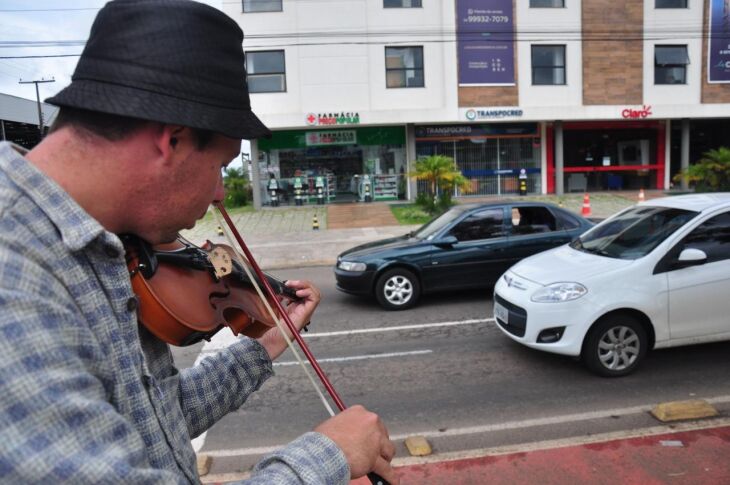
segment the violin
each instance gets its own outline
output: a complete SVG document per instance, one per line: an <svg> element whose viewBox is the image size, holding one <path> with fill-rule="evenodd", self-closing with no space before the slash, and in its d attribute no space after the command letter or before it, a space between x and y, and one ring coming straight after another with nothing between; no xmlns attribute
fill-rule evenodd
<svg viewBox="0 0 730 485"><path fill-rule="evenodd" d="M226 235L230 245L214 244L208 241L200 248L180 237L174 243L154 246L135 236L128 235L122 236L133 290L139 299L138 313L140 322L153 334L169 344L180 346L191 345L204 339L208 340L224 327L230 328L235 335L241 334L254 338L259 337L271 327L278 327L288 346L311 382L330 415L335 414L287 335L286 328L291 333L338 409L344 411L346 406L306 345L284 308L282 301L297 301L296 292L277 279L261 270L221 203L216 201L214 217L223 216L225 224L219 220L219 227L227 228ZM372 471L367 476L371 483L377 485L389 485L384 479ZM235 242L242 251L242 256L235 248Z"/></svg>
<svg viewBox="0 0 730 485"><path fill-rule="evenodd" d="M234 335L242 334L253 338L257 338L276 324L255 290L250 275L257 278L251 271L246 272L241 265L248 264L241 259L232 247L207 241L202 247L197 247L180 236L174 243L154 246L135 236L125 235L122 239L126 252L126 261L133 289L139 300L139 319L144 326L159 339L176 346L188 346L203 340L208 340L224 327L230 328ZM292 301L298 299L295 292L270 275L265 275L278 297Z"/></svg>

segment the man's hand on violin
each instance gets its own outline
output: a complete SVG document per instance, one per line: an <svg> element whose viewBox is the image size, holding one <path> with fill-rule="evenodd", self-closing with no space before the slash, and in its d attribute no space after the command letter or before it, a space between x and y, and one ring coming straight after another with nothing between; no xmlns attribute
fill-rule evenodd
<svg viewBox="0 0 730 485"><path fill-rule="evenodd" d="M350 467L352 480L361 477L371 472L375 472L389 483L395 485L399 484L399 478L390 464L395 454L395 447L389 438L388 431L379 417L362 406L355 405L322 423L313 430L328 437L338 445L345 455Z"/></svg>
<svg viewBox="0 0 730 485"><path fill-rule="evenodd" d="M311 317L319 303L321 298L320 290L309 281L303 280L287 280L286 286L295 290L299 300L290 302L286 307L287 312L292 322L299 331L310 322ZM277 327L272 327L258 339L267 351L271 359L274 360L286 350L286 342ZM294 336L288 335L290 339Z"/></svg>

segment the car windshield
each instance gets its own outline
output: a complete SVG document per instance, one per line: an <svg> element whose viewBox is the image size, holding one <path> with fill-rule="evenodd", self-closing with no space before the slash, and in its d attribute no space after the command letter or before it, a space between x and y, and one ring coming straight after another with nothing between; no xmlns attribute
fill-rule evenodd
<svg viewBox="0 0 730 485"><path fill-rule="evenodd" d="M636 206L626 210L615 217L596 226L571 243L571 248L613 258L634 260L645 256L680 227L699 213L682 209L662 207Z"/></svg>
<svg viewBox="0 0 730 485"><path fill-rule="evenodd" d="M458 208L453 208L444 213L427 223L413 233L412 236L421 239L430 240L441 230L463 214L465 208L457 207Z"/></svg>

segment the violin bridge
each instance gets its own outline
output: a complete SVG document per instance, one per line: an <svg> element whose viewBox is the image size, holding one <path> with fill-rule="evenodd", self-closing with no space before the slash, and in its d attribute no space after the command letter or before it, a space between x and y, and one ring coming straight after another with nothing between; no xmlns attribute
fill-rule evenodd
<svg viewBox="0 0 730 485"><path fill-rule="evenodd" d="M209 258L214 268L216 275L219 279L232 273L233 263L230 254L224 249L216 246L209 254Z"/></svg>

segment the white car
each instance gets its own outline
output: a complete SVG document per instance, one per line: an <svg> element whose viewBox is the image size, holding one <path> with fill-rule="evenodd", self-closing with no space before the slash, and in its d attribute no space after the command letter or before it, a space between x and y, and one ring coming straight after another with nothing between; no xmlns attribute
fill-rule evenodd
<svg viewBox="0 0 730 485"><path fill-rule="evenodd" d="M581 358L592 371L604 376L622 376L634 371L649 349L670 347L730 339L730 192L667 197L644 202L620 212L589 230L569 244L529 257L514 265L499 280L494 289L494 315L498 327L513 340L535 349Z"/></svg>

